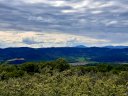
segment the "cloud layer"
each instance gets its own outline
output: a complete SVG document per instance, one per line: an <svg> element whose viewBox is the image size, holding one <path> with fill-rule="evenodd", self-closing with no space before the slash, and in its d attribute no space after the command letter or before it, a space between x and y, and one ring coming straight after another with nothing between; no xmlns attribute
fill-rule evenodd
<svg viewBox="0 0 128 96"><path fill-rule="evenodd" d="M84 36L80 36L62 33L58 33L54 32L53 34L53 32L49 34L50 33L34 32L18 32L20 33L10 31L6 31L6 33L4 32L0 32L0 45L1 43L0 47L4 47L3 48L8 46L17 47L21 47L19 46L26 47L33 47L37 48L42 47L52 47L56 46L57 47L64 46L62 47L66 46L70 46L70 47L75 45L84 44L88 45L93 44L91 45L100 44L106 43L110 42L108 40L100 39L96 39Z"/></svg>
<svg viewBox="0 0 128 96"><path fill-rule="evenodd" d="M0 36L0 45L1 47L6 46L4 47L19 46L39 47L56 46L73 46L79 44L83 44L89 46L93 46L114 45L128 45L128 30L128 0L10 0L0 0L0 31L1 29ZM47 34L47 38L43 39L43 41L41 40L40 35L36 35L37 40L30 38L32 33L33 31L35 35L36 34ZM20 38L23 41L19 40L18 43L16 37L14 41L11 40L12 36L13 38L18 35L16 34L22 34ZM58 36L56 40L55 39L57 34L58 34ZM7 39L5 38L10 38L10 41ZM10 42L17 42L15 44ZM4 44L2 43L3 41L4 39ZM25 38L22 36L26 36ZM80 40L76 39L80 38Z"/></svg>

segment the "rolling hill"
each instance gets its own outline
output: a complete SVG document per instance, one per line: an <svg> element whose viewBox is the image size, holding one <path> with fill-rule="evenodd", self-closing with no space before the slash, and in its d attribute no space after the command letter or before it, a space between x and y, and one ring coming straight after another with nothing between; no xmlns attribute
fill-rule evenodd
<svg viewBox="0 0 128 96"><path fill-rule="evenodd" d="M38 48L34 49L34 48L21 47L19 48L10 48L0 49L0 61L5 61L10 59L19 58L23 58L27 61L43 61L54 60L61 57L64 58L65 58L70 62L74 62L78 60L86 60L100 62L128 62L128 48L119 49L107 48L89 47L91 48L86 47L84 48L72 47L68 47L52 48Z"/></svg>

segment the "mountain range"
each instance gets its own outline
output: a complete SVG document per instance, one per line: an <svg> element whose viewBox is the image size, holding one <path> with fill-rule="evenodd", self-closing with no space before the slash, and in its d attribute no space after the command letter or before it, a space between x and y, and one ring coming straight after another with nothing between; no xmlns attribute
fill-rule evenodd
<svg viewBox="0 0 128 96"><path fill-rule="evenodd" d="M5 61L17 58L22 58L27 61L45 61L54 60L58 58L65 58L70 62L84 61L84 60L100 62L128 62L128 48L116 48L94 47L87 47L83 48L75 47L66 47L50 48L30 48L24 47L20 47L18 48L10 48L0 49L0 61Z"/></svg>
<svg viewBox="0 0 128 96"><path fill-rule="evenodd" d="M121 49L128 48L128 46L115 46L109 45L111 46L104 46L100 48L110 48L117 49ZM82 45L78 45L74 47L78 48L88 48L86 46ZM95 46L94 45L94 47L95 47Z"/></svg>

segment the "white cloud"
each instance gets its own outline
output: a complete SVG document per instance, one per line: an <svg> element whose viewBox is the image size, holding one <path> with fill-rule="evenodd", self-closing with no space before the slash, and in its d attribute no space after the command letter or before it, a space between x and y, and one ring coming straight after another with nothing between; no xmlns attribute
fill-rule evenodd
<svg viewBox="0 0 128 96"><path fill-rule="evenodd" d="M51 47L68 46L74 46L80 44L88 45L91 44L102 43L109 42L108 40L100 39L91 38L86 36L79 36L70 34L60 33L55 32L49 33L32 32L22 32L24 33L18 32L20 33L16 32L12 32L8 31L4 32L0 31L0 44L3 45L3 44L7 47L18 47L22 46L33 47Z"/></svg>
<svg viewBox="0 0 128 96"><path fill-rule="evenodd" d="M95 14L100 14L104 11L100 10L95 10L97 11L93 11L90 13Z"/></svg>
<svg viewBox="0 0 128 96"><path fill-rule="evenodd" d="M118 21L109 21L111 22L107 22L106 25L107 26L114 25L118 24Z"/></svg>
<svg viewBox="0 0 128 96"><path fill-rule="evenodd" d="M117 4L118 5L116 1L109 1L109 2L101 4L99 4L101 5L97 7L102 8L114 6Z"/></svg>
<svg viewBox="0 0 128 96"><path fill-rule="evenodd" d="M57 7L68 5L66 3L66 1L60 0L21 0L22 2L31 4L42 3L46 4Z"/></svg>
<svg viewBox="0 0 128 96"><path fill-rule="evenodd" d="M47 0L19 0L22 1L26 3L41 3L49 1Z"/></svg>

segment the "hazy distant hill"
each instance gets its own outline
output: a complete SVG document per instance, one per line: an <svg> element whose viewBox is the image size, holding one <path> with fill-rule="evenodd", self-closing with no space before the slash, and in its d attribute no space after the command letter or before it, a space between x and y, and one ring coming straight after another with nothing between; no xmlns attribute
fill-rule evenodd
<svg viewBox="0 0 128 96"><path fill-rule="evenodd" d="M27 61L40 61L53 60L61 57L66 58L70 61L73 62L71 61L80 60L88 60L102 62L128 62L128 48L121 49L105 48L96 48L98 47L84 48L69 47L57 48L42 48L36 49L24 47L22 48L12 48L0 49L0 61L13 59L16 58L23 58Z"/></svg>
<svg viewBox="0 0 128 96"><path fill-rule="evenodd" d="M121 49L128 48L128 46L115 46L109 45L111 46L104 46L100 48L106 48L117 49ZM87 48L87 46L81 45L78 45L74 47L78 48Z"/></svg>
<svg viewBox="0 0 128 96"><path fill-rule="evenodd" d="M82 45L78 45L74 47L78 48L88 48L86 46Z"/></svg>
<svg viewBox="0 0 128 96"><path fill-rule="evenodd" d="M120 49L128 48L128 46L105 46L105 48L109 48Z"/></svg>

